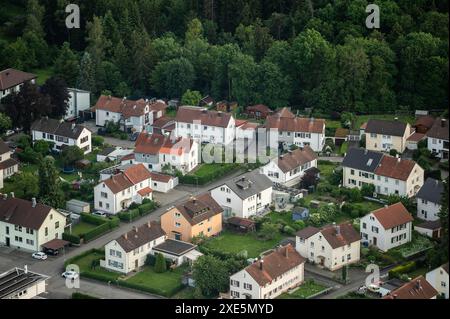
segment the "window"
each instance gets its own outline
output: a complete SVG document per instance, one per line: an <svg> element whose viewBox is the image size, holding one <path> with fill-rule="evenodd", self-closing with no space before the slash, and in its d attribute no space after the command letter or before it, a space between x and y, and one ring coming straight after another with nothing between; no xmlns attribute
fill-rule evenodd
<svg viewBox="0 0 450 319"><path fill-rule="evenodd" d="M22 232L22 226L15 225L15 231Z"/></svg>
<svg viewBox="0 0 450 319"><path fill-rule="evenodd" d="M82 144L88 141L89 137L87 136L84 137L80 140L81 144Z"/></svg>
<svg viewBox="0 0 450 319"><path fill-rule="evenodd" d="M226 199L227 203L231 203L231 199L229 198Z"/></svg>
<svg viewBox="0 0 450 319"><path fill-rule="evenodd" d="M175 227L181 227L181 224L178 222L176 222L175 225Z"/></svg>
<svg viewBox="0 0 450 319"><path fill-rule="evenodd" d="M58 229L59 227L59 221L55 222L55 229Z"/></svg>
<svg viewBox="0 0 450 319"><path fill-rule="evenodd" d="M29 245L33 246L34 245L34 241L30 239L26 239L26 243Z"/></svg>
<svg viewBox="0 0 450 319"><path fill-rule="evenodd" d="M231 280L230 285L235 287L239 287L239 281L233 280Z"/></svg>
<svg viewBox="0 0 450 319"><path fill-rule="evenodd" d="M231 289L231 296L235 298L239 298L240 294L240 293L236 291L232 291Z"/></svg>
<svg viewBox="0 0 450 319"><path fill-rule="evenodd" d="M34 230L29 228L27 228L26 231L27 234L29 234L33 235L34 234Z"/></svg>
<svg viewBox="0 0 450 319"><path fill-rule="evenodd" d="M252 285L247 283L244 283L244 289L251 290L252 290Z"/></svg>
<svg viewBox="0 0 450 319"><path fill-rule="evenodd" d="M177 218L181 217L181 214L177 212L175 214L176 219Z"/></svg>
<svg viewBox="0 0 450 319"><path fill-rule="evenodd" d="M376 138L377 136L377 134L376 133L372 133L369 135L373 138Z"/></svg>
<svg viewBox="0 0 450 319"><path fill-rule="evenodd" d="M48 236L48 227L45 227L45 236Z"/></svg>
<svg viewBox="0 0 450 319"><path fill-rule="evenodd" d="M365 229L366 229L367 226L366 223L362 223L362 228Z"/></svg>

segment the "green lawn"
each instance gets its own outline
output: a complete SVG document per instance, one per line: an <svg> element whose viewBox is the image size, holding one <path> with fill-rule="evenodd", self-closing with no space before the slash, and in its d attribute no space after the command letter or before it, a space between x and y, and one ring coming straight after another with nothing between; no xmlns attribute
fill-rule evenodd
<svg viewBox="0 0 450 319"><path fill-rule="evenodd" d="M327 287L316 283L312 280L307 280L296 290L292 293L284 293L277 298L282 299L306 299L313 295L314 295L326 289L327 289Z"/></svg>
<svg viewBox="0 0 450 319"><path fill-rule="evenodd" d="M389 250L388 254L392 256L396 256L398 255L404 258L407 258L427 249L433 247L433 242L429 238L422 235L417 235L419 234L413 232L412 241L406 244L400 246L396 248Z"/></svg>
<svg viewBox="0 0 450 319"><path fill-rule="evenodd" d="M283 236L280 234L276 234L275 238L271 240L264 241L257 238L255 234L252 233L243 235L225 231L219 236L211 239L205 242L204 247L224 252L233 253L240 253L247 250L247 258L256 258L263 252L273 248L282 240Z"/></svg>
<svg viewBox="0 0 450 319"><path fill-rule="evenodd" d="M93 229L99 226L82 221L80 222L74 226L72 226L72 234L79 236L79 235L84 234Z"/></svg>
<svg viewBox="0 0 450 319"><path fill-rule="evenodd" d="M234 166L234 163L225 163L221 164L215 163L208 164L204 163L206 164L201 164L199 168L193 172L193 175L200 177L203 177L208 176L214 173L215 171L228 168L229 167Z"/></svg>
<svg viewBox="0 0 450 319"><path fill-rule="evenodd" d="M87 255L77 259L72 262L77 265L80 269L81 276L83 276L83 273L93 274L97 276L101 276L101 278L105 280L116 281L120 277L119 273L108 271L99 266L94 269L91 269L91 265L93 260L104 259L104 252L100 253L101 252L94 251Z"/></svg>
<svg viewBox="0 0 450 319"><path fill-rule="evenodd" d="M32 70L32 74L33 73L37 75L37 78L36 83L39 85L43 85L47 79L51 77L54 73L52 69L48 68L46 69L38 69Z"/></svg>
<svg viewBox="0 0 450 319"><path fill-rule="evenodd" d="M339 153L340 155L344 156L345 152L346 154L348 150L348 143L347 141L343 143L340 148Z"/></svg>
<svg viewBox="0 0 450 319"><path fill-rule="evenodd" d="M328 162L320 161L318 164L318 168L320 171L320 175L322 179L326 179L328 177L332 175L333 171L338 165L338 164L330 162Z"/></svg>
<svg viewBox="0 0 450 319"><path fill-rule="evenodd" d="M146 267L135 275L126 280L127 283L141 286L145 289L151 289L157 291L161 294L165 296L169 296L173 294L173 291L180 287L183 274L186 270L186 266L181 266L172 271L167 271L163 273L155 273L153 267Z"/></svg>

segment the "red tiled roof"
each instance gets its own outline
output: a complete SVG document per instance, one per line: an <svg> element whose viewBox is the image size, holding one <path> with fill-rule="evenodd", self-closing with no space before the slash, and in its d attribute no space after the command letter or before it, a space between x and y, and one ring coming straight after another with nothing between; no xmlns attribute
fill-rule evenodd
<svg viewBox="0 0 450 319"><path fill-rule="evenodd" d="M19 164L15 159L11 158L8 159L2 162L0 162L0 169L4 169L3 170L17 165Z"/></svg>
<svg viewBox="0 0 450 319"><path fill-rule="evenodd" d="M166 183L168 183L173 177L169 175L165 174L163 174L155 172L150 172L152 180L152 181L156 181Z"/></svg>
<svg viewBox="0 0 450 319"><path fill-rule="evenodd" d="M35 207L32 207L32 202L18 198L8 198L4 199L0 199L0 221L33 229L38 230L41 226L49 214L52 210L52 208L46 205L39 203L37 203Z"/></svg>
<svg viewBox="0 0 450 319"><path fill-rule="evenodd" d="M28 73L18 70L10 68L2 71L0 71L0 90L4 90L9 89L23 83L37 78L38 77L34 74Z"/></svg>
<svg viewBox="0 0 450 319"><path fill-rule="evenodd" d="M266 122L265 127L268 129L277 129L281 131L299 132L318 133L322 133L325 127L325 120L321 119L306 118L283 116L279 114L274 114L276 115L271 115L266 118ZM287 111L283 113L290 112Z"/></svg>
<svg viewBox="0 0 450 319"><path fill-rule="evenodd" d="M132 166L128 168L123 171L124 175L134 184L140 183L141 182L152 177L149 170L145 168L145 166L141 163L142 164L137 164Z"/></svg>
<svg viewBox="0 0 450 319"><path fill-rule="evenodd" d="M437 296L439 294L436 290L423 276L419 276L409 282L398 288L394 290L389 294L383 297L383 299L431 299Z"/></svg>
<svg viewBox="0 0 450 319"><path fill-rule="evenodd" d="M246 272L262 287L276 279L290 270L300 265L306 261L295 249L291 244L287 245L276 249L271 253L262 258L262 267L261 265L261 261L257 261L245 268Z"/></svg>
<svg viewBox="0 0 450 319"><path fill-rule="evenodd" d="M135 154L133 153L126 155L121 158L121 161L131 160L135 159Z"/></svg>
<svg viewBox="0 0 450 319"><path fill-rule="evenodd" d="M200 121L202 126L203 125L221 127L228 127L230 121L232 117L231 114L222 112L212 111L200 108L187 107L181 106L178 110L175 118L176 122L191 123L195 121Z"/></svg>
<svg viewBox="0 0 450 319"><path fill-rule="evenodd" d="M164 135L153 133L155 134L149 134L145 132L142 132L137 139L135 143L135 153L140 153L154 155L161 153L181 155L183 152L188 153L191 149L193 144L193 140L191 139L179 137L175 139Z"/></svg>
<svg viewBox="0 0 450 319"><path fill-rule="evenodd" d="M414 133L407 138L407 141L415 142L419 142L420 141L426 137L425 134L414 132L416 133Z"/></svg>
<svg viewBox="0 0 450 319"><path fill-rule="evenodd" d="M360 234L355 230L351 224L347 223L344 223L337 226L332 225L326 226L321 229L321 233L328 242L333 249L335 249L352 243L360 240ZM339 227L339 233L337 233L336 227Z"/></svg>
<svg viewBox="0 0 450 319"><path fill-rule="evenodd" d="M222 207L215 201L209 193L204 193L181 204L176 206L176 208L184 217L191 225L195 225L205 220L214 216L222 213L223 211Z"/></svg>
<svg viewBox="0 0 450 319"><path fill-rule="evenodd" d="M153 191L150 187L146 187L138 191L138 194L142 196L148 195L149 194L153 192Z"/></svg>
<svg viewBox="0 0 450 319"><path fill-rule="evenodd" d="M427 136L433 138L441 139L445 140L449 140L449 128L448 119L446 119L436 118L434 123L433 125L427 133Z"/></svg>
<svg viewBox="0 0 450 319"><path fill-rule="evenodd" d="M416 163L414 161L410 160L397 158L392 156L384 155L381 160L378 166L375 170L375 174L396 179L406 181L411 173Z"/></svg>
<svg viewBox="0 0 450 319"><path fill-rule="evenodd" d="M248 106L246 109L246 111L251 111L265 113L269 113L273 111L267 106L263 104L258 104L256 105Z"/></svg>
<svg viewBox="0 0 450 319"><path fill-rule="evenodd" d="M371 212L380 223L386 231L387 230L397 226L405 224L414 220L411 214L407 210L401 202L385 207L375 210Z"/></svg>
<svg viewBox="0 0 450 319"><path fill-rule="evenodd" d="M285 173L314 160L317 159L317 154L308 146L306 146L302 149L298 148L290 153L281 155L277 160L277 166Z"/></svg>
<svg viewBox="0 0 450 319"><path fill-rule="evenodd" d="M132 166L124 171L118 174L114 175L107 179L102 182L115 194L141 182L147 179L151 178L151 174L145 167L143 164L138 164Z"/></svg>
<svg viewBox="0 0 450 319"><path fill-rule="evenodd" d="M124 98L120 98L109 96L101 95L96 104L94 109L105 110L117 113L121 113L126 118L134 116L141 116L146 113L146 109L148 106L148 111L156 111L163 110L168 107L166 104L160 101L150 103L148 100L140 99L136 101L128 100Z"/></svg>
<svg viewBox="0 0 450 319"><path fill-rule="evenodd" d="M295 118L295 115L288 109L290 108L284 107L276 112L275 116L283 118Z"/></svg>
<svg viewBox="0 0 450 319"><path fill-rule="evenodd" d="M435 120L433 116L427 115L423 116L418 117L414 125L414 126L418 126L420 125L425 127L429 129L430 128L433 126Z"/></svg>

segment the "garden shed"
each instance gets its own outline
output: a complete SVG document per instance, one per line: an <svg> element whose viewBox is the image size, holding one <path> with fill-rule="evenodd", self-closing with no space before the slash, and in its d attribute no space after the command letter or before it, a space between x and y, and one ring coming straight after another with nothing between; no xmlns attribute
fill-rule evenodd
<svg viewBox="0 0 450 319"><path fill-rule="evenodd" d="M309 209L305 207L301 207L297 206L293 208L292 213L292 220L296 221L299 220L304 220L308 218L309 216Z"/></svg>

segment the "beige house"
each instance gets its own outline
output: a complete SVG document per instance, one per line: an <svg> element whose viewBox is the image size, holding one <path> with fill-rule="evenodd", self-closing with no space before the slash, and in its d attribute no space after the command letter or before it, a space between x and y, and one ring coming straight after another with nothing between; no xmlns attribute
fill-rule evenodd
<svg viewBox="0 0 450 319"><path fill-rule="evenodd" d="M219 234L222 230L222 216L223 208L213 199L209 193L204 193L170 209L161 216L161 226L168 236L168 238L185 241L191 241L193 237L200 236L210 237Z"/></svg>
<svg viewBox="0 0 450 319"><path fill-rule="evenodd" d="M11 152L7 144L3 142L4 141L0 139L0 189L4 188L3 187L3 180L9 177L18 172L19 168L18 162L12 158L11 157Z"/></svg>
<svg viewBox="0 0 450 319"><path fill-rule="evenodd" d="M29 201L4 195L5 197L0 199L0 244L5 246L27 251L38 251L42 250L45 244L55 239L61 239L65 229L67 222L66 216L54 209L46 205L36 202L36 200Z"/></svg>
<svg viewBox="0 0 450 319"><path fill-rule="evenodd" d="M336 270L350 264L360 261L360 234L355 230L351 224L344 223L339 225L330 225L320 228L310 226L303 229L296 233L296 249L300 255L307 259L311 262L328 269L332 271Z"/></svg>
<svg viewBox="0 0 450 319"><path fill-rule="evenodd" d="M363 185L368 184L374 185L376 193L384 195L396 194L400 196L406 196L411 197L416 195L424 183L424 170L414 161L391 156L382 153L360 148L361 149L353 148L348 151L342 163L343 171L343 186L350 188L356 187L360 189Z"/></svg>
<svg viewBox="0 0 450 319"><path fill-rule="evenodd" d="M376 151L388 152L391 150L395 150L400 153L403 153L407 145L407 140L410 135L414 133L414 132L409 123L401 122L397 120L392 121L384 120L370 119L367 124L365 131L366 137L366 149Z"/></svg>
<svg viewBox="0 0 450 319"><path fill-rule="evenodd" d="M248 266L244 269L230 276L230 297L233 299L272 299L293 288L302 284L304 280L304 267L305 259L289 244L283 247L277 247L274 251Z"/></svg>
<svg viewBox="0 0 450 319"><path fill-rule="evenodd" d="M29 271L26 265L24 269L16 268L12 269L0 274L0 299L33 299L41 294L45 293L47 284L46 281L51 277L37 273Z"/></svg>

